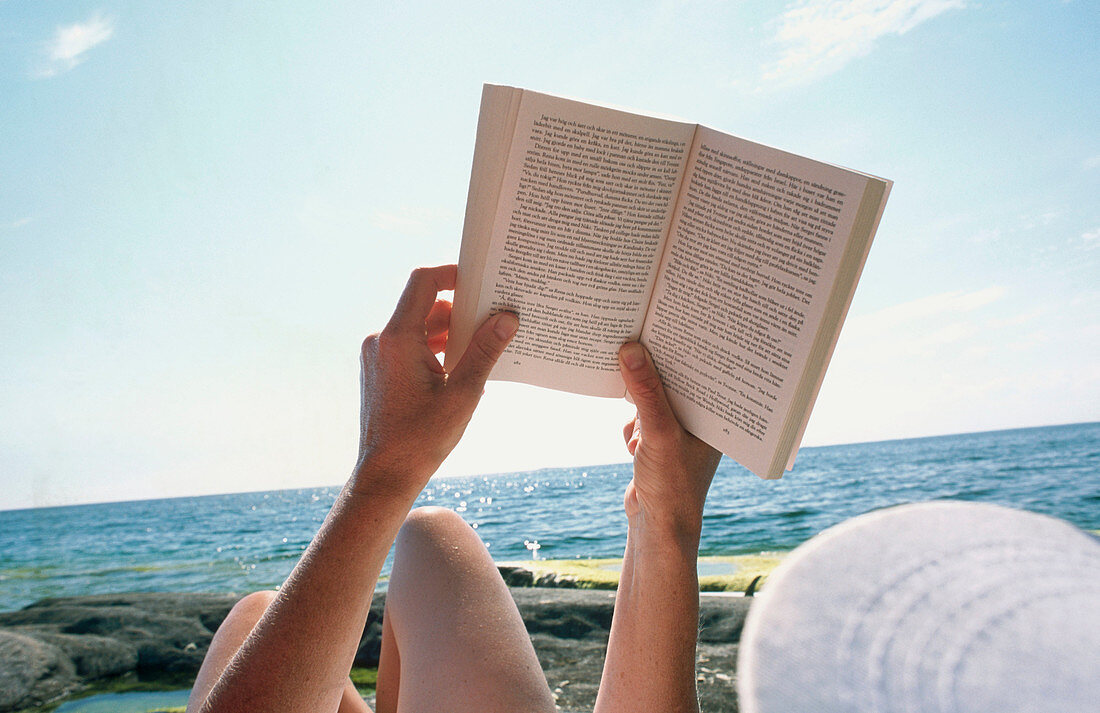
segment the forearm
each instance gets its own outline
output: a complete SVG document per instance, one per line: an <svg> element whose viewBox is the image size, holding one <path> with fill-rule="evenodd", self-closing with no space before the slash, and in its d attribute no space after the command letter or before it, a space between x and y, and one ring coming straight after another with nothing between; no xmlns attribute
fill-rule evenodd
<svg viewBox="0 0 1100 713"><path fill-rule="evenodd" d="M697 526L671 528L650 523L639 516L631 518L605 665L596 706L597 713L631 712L641 710L654 713L698 711L695 683L695 657L698 621L698 596L697 557L699 534Z"/></svg>
<svg viewBox="0 0 1100 713"><path fill-rule="evenodd" d="M361 351L360 459L353 477L338 498L320 530L286 582L213 687L200 709L205 713L260 711L311 712L336 709L367 617L376 581L386 556L419 491L460 438L482 394L487 377L518 327L518 317L506 312L492 316L479 327L453 369L446 373L436 356L445 349L450 326L451 304L437 295L455 288L457 265L414 269L393 315L382 332L365 337Z"/></svg>
<svg viewBox="0 0 1100 713"><path fill-rule="evenodd" d="M411 506L413 497L386 495L373 498L368 490L356 491L353 480L338 497L326 520L273 602L214 687L202 710L206 713L255 710L308 712L336 709L366 621L379 572L399 528Z"/></svg>

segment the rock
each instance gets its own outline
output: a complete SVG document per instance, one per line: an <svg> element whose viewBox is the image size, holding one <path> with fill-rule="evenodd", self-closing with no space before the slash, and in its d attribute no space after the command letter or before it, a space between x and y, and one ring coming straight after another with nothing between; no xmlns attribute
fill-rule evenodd
<svg viewBox="0 0 1100 713"><path fill-rule="evenodd" d="M561 575L555 572L547 571L537 575L535 571L526 567L518 565L498 565L498 569L506 584L510 587L579 588L577 577L572 575Z"/></svg>
<svg viewBox="0 0 1100 713"><path fill-rule="evenodd" d="M122 594L44 600L19 611L0 613L0 713L38 704L71 693L93 679L136 672L145 680L192 676L198 669L214 633L238 597L233 595L183 594ZM510 590L532 639L546 678L561 710L591 710L595 700L614 609L615 591L574 589L569 577L539 578L555 588L536 587L532 571L522 568L500 567L504 580L526 582L525 586ZM700 596L700 639L697 664L698 688L703 713L736 712L735 671L738 639L752 598ZM375 596L355 660L358 666L376 666L380 655L385 594Z"/></svg>
<svg viewBox="0 0 1100 713"><path fill-rule="evenodd" d="M44 704L78 689L78 681L73 664L69 658L57 648L47 643L23 634L7 631L0 631L0 710L5 711Z"/></svg>
<svg viewBox="0 0 1100 713"><path fill-rule="evenodd" d="M701 713L736 713L738 709L736 693L736 663L738 647L737 643L716 644L712 643L700 643L697 650L697 690Z"/></svg>
<svg viewBox="0 0 1100 713"><path fill-rule="evenodd" d="M536 589L515 589L512 593L529 633L544 633L567 639L583 639L590 638L601 641L606 641L610 628L614 604L614 592L604 591L559 589L549 592Z"/></svg>
<svg viewBox="0 0 1100 713"><path fill-rule="evenodd" d="M234 595L146 593L46 599L18 611L0 613L0 703L0 713L36 704L79 690L91 680L136 672L144 679L165 680L193 675L199 669L215 630L237 599Z"/></svg>
<svg viewBox="0 0 1100 713"><path fill-rule="evenodd" d="M519 566L499 565L498 568L506 584L510 587L527 587L534 586L534 579L533 572L526 568Z"/></svg>
<svg viewBox="0 0 1100 713"><path fill-rule="evenodd" d="M137 645L138 655L137 671L140 676L151 678L165 677L174 674L194 674L198 672L206 653L210 639L200 648L196 645L181 647L173 643L154 640L143 641Z"/></svg>
<svg viewBox="0 0 1100 713"><path fill-rule="evenodd" d="M40 641L53 645L71 660L75 667L76 674L85 679L95 679L115 675L122 675L137 668L138 658L137 647L130 643L103 636L63 634L31 629L27 633Z"/></svg>
<svg viewBox="0 0 1100 713"><path fill-rule="evenodd" d="M382 617L385 605L385 594L376 594L373 599L359 647L354 659L354 666L373 668L377 667L381 650L382 628Z"/></svg>
<svg viewBox="0 0 1100 713"><path fill-rule="evenodd" d="M366 626L354 659L354 666L369 668L377 667L380 658L382 633L382 627L379 621Z"/></svg>
<svg viewBox="0 0 1100 713"><path fill-rule="evenodd" d="M531 637L539 661L558 707L563 710L592 710L597 694L607 642L595 638L578 640L563 639L544 633L534 633Z"/></svg>
<svg viewBox="0 0 1100 713"><path fill-rule="evenodd" d="M61 605L55 608L38 608L38 624L56 624L58 634L95 641L109 638L130 646L137 652L136 669L139 673L153 675L197 672L214 633L194 617L187 617L147 610L134 605L78 606ZM24 617L36 611L23 610Z"/></svg>
<svg viewBox="0 0 1100 713"><path fill-rule="evenodd" d="M43 599L17 612L0 614L0 620L14 614L44 610L56 610L69 606L92 607L132 607L150 612L168 614L188 618L202 618L212 617L219 624L241 595L232 594L183 593L143 592L139 593L107 594Z"/></svg>
<svg viewBox="0 0 1100 713"><path fill-rule="evenodd" d="M703 595L700 604L700 622L699 641L711 643L726 643L739 641L746 615L753 601L752 597L717 597Z"/></svg>

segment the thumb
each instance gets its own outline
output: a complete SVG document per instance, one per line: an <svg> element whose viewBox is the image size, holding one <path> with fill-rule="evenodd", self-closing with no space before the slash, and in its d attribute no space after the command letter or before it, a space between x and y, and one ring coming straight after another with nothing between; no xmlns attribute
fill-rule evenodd
<svg viewBox="0 0 1100 713"><path fill-rule="evenodd" d="M517 316L508 312L501 312L487 319L475 333L458 363L448 377L448 384L480 395L491 370L517 331L519 322Z"/></svg>
<svg viewBox="0 0 1100 713"><path fill-rule="evenodd" d="M621 347L619 353L620 369L627 389L637 409L642 428L647 433L670 432L680 426L672 411L659 376L647 350L639 342L628 342Z"/></svg>

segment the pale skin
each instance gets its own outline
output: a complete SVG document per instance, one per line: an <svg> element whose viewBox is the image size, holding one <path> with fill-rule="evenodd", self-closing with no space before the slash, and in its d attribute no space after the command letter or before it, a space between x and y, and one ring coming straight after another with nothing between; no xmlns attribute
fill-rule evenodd
<svg viewBox="0 0 1100 713"><path fill-rule="evenodd" d="M377 713L555 711L554 702L514 602L477 534L452 512L436 508L411 509L418 494L461 437L479 401L489 372L519 326L515 315L500 312L481 326L452 372L446 373L436 356L446 348L451 306L437 294L454 288L456 268L450 265L415 270L388 325L363 343L360 453L354 471L314 539L280 591L250 594L234 607L214 638L190 697L188 713L243 713L248 711L368 713L370 709L354 690L348 677L384 558L396 539L395 559L386 601L376 703ZM698 609L697 555L704 501L720 455L681 428L671 411L652 361L640 344L628 343L620 350L620 368L638 412L623 431L635 474L625 493L628 538L606 660L596 706L598 713L646 711L697 711L694 668Z"/></svg>

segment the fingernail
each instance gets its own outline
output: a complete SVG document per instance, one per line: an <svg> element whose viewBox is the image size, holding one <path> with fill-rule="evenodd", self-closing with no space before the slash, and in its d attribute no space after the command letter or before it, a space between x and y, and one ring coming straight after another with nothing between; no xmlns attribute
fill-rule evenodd
<svg viewBox="0 0 1100 713"><path fill-rule="evenodd" d="M498 338L503 340L510 339L517 331L519 324L518 318L513 313L504 312L499 314L493 328Z"/></svg>
<svg viewBox="0 0 1100 713"><path fill-rule="evenodd" d="M637 370L642 368L647 364L643 347L638 342L632 342L624 345L621 349L620 354L623 362L626 367L631 370Z"/></svg>

